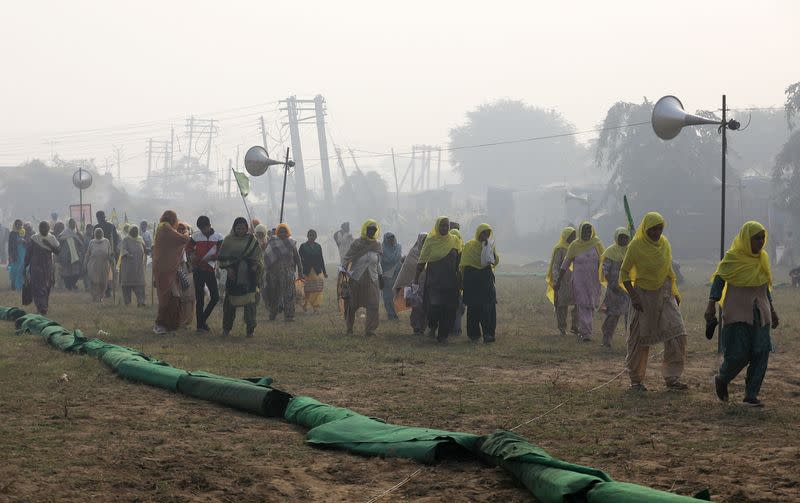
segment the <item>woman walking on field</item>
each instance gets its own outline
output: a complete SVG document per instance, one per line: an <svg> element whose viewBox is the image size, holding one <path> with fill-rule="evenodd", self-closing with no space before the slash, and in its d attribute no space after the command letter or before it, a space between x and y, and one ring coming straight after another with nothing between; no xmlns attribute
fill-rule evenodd
<svg viewBox="0 0 800 503"><path fill-rule="evenodd" d="M644 384L650 346L660 343L664 344L662 375L669 390L685 390L689 387L679 380L685 367L687 337L679 307L680 297L672 264L671 245L663 233L666 224L664 219L659 213L651 212L645 215L633 239L629 245L620 270L620 280L629 294L634 312L627 343L626 367L631 381L631 389L635 391L647 391Z"/></svg>
<svg viewBox="0 0 800 503"><path fill-rule="evenodd" d="M158 299L158 312L153 333L162 334L178 329L183 319L181 297L183 285L179 276L178 270L184 255L185 247L189 240L189 236L177 232L178 220L176 213L170 209L163 213L155 233L152 254L154 276Z"/></svg>
<svg viewBox="0 0 800 503"><path fill-rule="evenodd" d="M58 237L61 249L64 251L58 255L61 265L61 273L66 290L72 291L77 288L77 283L83 272L83 262L85 243L77 228L76 221L70 217L67 227Z"/></svg>
<svg viewBox="0 0 800 503"><path fill-rule="evenodd" d="M59 255L59 243L55 236L50 233L50 224L43 220L39 225L39 233L32 236L25 257L25 265L28 270L30 289L33 300L39 314L46 315L49 308L49 296L55 281L55 276L53 255Z"/></svg>
<svg viewBox="0 0 800 503"><path fill-rule="evenodd" d="M606 307L606 317L602 326L603 342L603 347L611 347L611 342L619 320L623 315L627 318L630 308L630 300L627 294L620 285L619 278L620 269L630 240L630 232L624 227L620 227L615 231L613 244L606 249L601 258L601 270L602 278L607 287L604 303Z"/></svg>
<svg viewBox="0 0 800 503"><path fill-rule="evenodd" d="M110 241L104 237L104 233L101 227L97 227L94 231L94 238L89 243L86 250L85 263L86 273L89 283L89 290L92 297L93 301L97 303L102 302L106 291L110 276L113 258Z"/></svg>
<svg viewBox="0 0 800 503"><path fill-rule="evenodd" d="M238 307L244 307L244 317L247 337L253 337L256 326L256 312L258 300L258 288L264 269L263 257L257 239L248 232L247 220L242 217L237 217L234 222L230 234L223 239L219 254L219 267L227 270L226 293L223 303L223 336L228 336L233 327Z"/></svg>
<svg viewBox="0 0 800 503"><path fill-rule="evenodd" d="M283 308L284 320L288 322L294 321L296 297L296 273L302 280L303 276L302 264L295 240L291 236L291 232L288 224L282 223L276 228L276 237L269 239L264 257L267 274L267 285L270 311L269 316L270 321L275 321L280 308Z"/></svg>
<svg viewBox="0 0 800 503"><path fill-rule="evenodd" d="M471 342L479 342L482 332L484 343L491 343L495 341L497 296L496 295L494 269L499 263L499 257L496 251L492 237L493 231L488 224L481 224L476 228L475 238L467 243L464 248L460 264L463 280L463 302L467 310L467 334Z"/></svg>
<svg viewBox="0 0 800 503"><path fill-rule="evenodd" d="M320 244L316 242L317 238L317 232L312 229L307 232L307 242L300 245L299 252L300 259L302 263L302 272L305 277L304 292L303 310L307 311L309 304L312 308L315 314L321 305L322 301L324 286L324 279L328 277L325 266L322 248Z"/></svg>
<svg viewBox="0 0 800 503"><path fill-rule="evenodd" d="M561 269L568 247L576 238L576 230L569 225L562 230L559 241L554 247L552 253L546 276L547 291L546 296L554 306L556 316L557 326L561 335L566 335L568 311L572 305L572 317L571 332L578 335L577 322L577 309L573 302L572 289L572 269L568 269L562 274ZM558 290L555 288L557 280L560 276L561 280Z"/></svg>
<svg viewBox="0 0 800 503"><path fill-rule="evenodd" d="M399 272L393 286L395 307L396 311L402 311L411 308L410 323L415 335L423 335L427 326L427 318L422 296L425 280L425 272L421 273L417 279L418 283L414 284L417 265L421 250L427 237L427 233L420 233L416 241L403 261ZM409 291L405 292L407 287Z"/></svg>
<svg viewBox="0 0 800 503"><path fill-rule="evenodd" d="M138 307L143 307L145 304L145 259L146 259L144 242L139 235L139 229L135 226L131 226L128 233L122 240L120 246L120 284L122 291L123 299L125 306L130 305L132 298L132 293L135 295Z"/></svg>
<svg viewBox="0 0 800 503"><path fill-rule="evenodd" d="M600 259L604 251L603 243L596 236L594 227L586 221L579 226L579 238L570 244L561 267L559 277L554 287L556 291L560 290L560 284L565 273L572 269L571 281L572 285L572 300L577 307L579 323L578 329L580 340L586 342L591 341L593 312L599 305L599 298L601 291L599 271L600 267Z"/></svg>
<svg viewBox="0 0 800 503"><path fill-rule="evenodd" d="M385 280L382 290L383 301L387 316L390 321L399 319L394 304L394 284L402 265L402 245L398 243L396 236L392 232L388 232L384 235L383 242L383 249L381 257L381 263L383 274Z"/></svg>
<svg viewBox="0 0 800 503"><path fill-rule="evenodd" d="M365 337L374 335L379 325L379 308L380 298L383 282L381 259L382 247L378 239L380 235L380 228L378 222L374 220L368 220L363 223L360 237L352 243L342 260L341 267L348 278L349 290L349 297L345 299L345 315L347 335L353 335L356 313L361 306L366 309Z"/></svg>
<svg viewBox="0 0 800 503"><path fill-rule="evenodd" d="M728 402L728 384L747 366L743 405L753 407L763 407L758 395L766 372L771 347L770 328L776 329L780 321L772 303L770 289L772 285L772 274L768 255L764 249L767 242L767 231L763 225L753 220L745 223L712 276L712 285L705 316L707 322L716 323L716 303L721 302L723 324L721 342L724 359L714 380L715 395L721 401Z"/></svg>
<svg viewBox="0 0 800 503"><path fill-rule="evenodd" d="M418 262L415 279L417 284L420 276L424 271L426 275L423 297L428 320L428 324L432 334L437 333L437 342L445 343L455 324L459 303L460 278L459 273L459 265L462 248L462 240L457 236L450 233L450 222L448 217L439 217L428 235L422 248Z"/></svg>

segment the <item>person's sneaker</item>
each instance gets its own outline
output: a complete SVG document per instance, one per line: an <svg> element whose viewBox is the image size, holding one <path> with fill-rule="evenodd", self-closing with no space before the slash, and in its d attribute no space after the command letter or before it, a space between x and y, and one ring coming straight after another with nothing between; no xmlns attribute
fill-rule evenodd
<svg viewBox="0 0 800 503"><path fill-rule="evenodd" d="M755 408L764 407L764 405L759 399L755 398L745 398L742 403L743 406L748 407L753 407Z"/></svg>
<svg viewBox="0 0 800 503"><path fill-rule="evenodd" d="M247 332L246 336L247 338L251 338L254 337L254 332Z"/></svg>
<svg viewBox="0 0 800 503"><path fill-rule="evenodd" d="M714 393L717 399L721 402L727 402L729 399L728 389L728 385L716 374L713 379Z"/></svg>
<svg viewBox="0 0 800 503"><path fill-rule="evenodd" d="M495 342L495 337L490 335L488 336L484 336L484 344L490 344Z"/></svg>
<svg viewBox="0 0 800 503"><path fill-rule="evenodd" d="M210 328L207 324L203 324L203 325L197 327L197 332L210 332Z"/></svg>
<svg viewBox="0 0 800 503"><path fill-rule="evenodd" d="M684 383L677 379L666 382L666 386L668 390L679 391L688 390L689 386L685 383Z"/></svg>
<svg viewBox="0 0 800 503"><path fill-rule="evenodd" d="M158 335L162 335L167 333L167 331L165 327L159 325L155 325L153 329L153 332Z"/></svg>
<svg viewBox="0 0 800 503"><path fill-rule="evenodd" d="M644 392L648 391L645 385L641 383L637 383L635 384L631 384L630 387L630 391L637 392Z"/></svg>
<svg viewBox="0 0 800 503"><path fill-rule="evenodd" d="M580 339L581 342L592 342L592 340L591 336L581 336Z"/></svg>

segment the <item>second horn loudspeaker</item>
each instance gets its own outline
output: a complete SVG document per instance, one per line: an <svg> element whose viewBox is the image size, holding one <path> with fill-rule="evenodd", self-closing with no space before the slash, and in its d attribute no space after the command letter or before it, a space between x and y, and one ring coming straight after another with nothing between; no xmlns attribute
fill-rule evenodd
<svg viewBox="0 0 800 503"><path fill-rule="evenodd" d="M721 124L720 120L708 119L697 115L686 113L680 100L676 96L669 95L661 98L657 101L653 109L651 120L652 127L657 136L664 140L669 140L675 138L680 132L683 127L688 126L706 124Z"/></svg>

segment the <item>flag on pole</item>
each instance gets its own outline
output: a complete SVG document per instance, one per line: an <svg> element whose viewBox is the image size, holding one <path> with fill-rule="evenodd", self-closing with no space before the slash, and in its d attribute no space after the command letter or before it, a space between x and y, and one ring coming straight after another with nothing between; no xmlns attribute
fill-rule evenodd
<svg viewBox="0 0 800 503"><path fill-rule="evenodd" d="M241 195L246 198L249 193L250 189L250 184L249 179L244 172L238 172L234 170L233 171L234 176Z"/></svg>
<svg viewBox="0 0 800 503"><path fill-rule="evenodd" d="M115 208L113 208L112 211L111 219L111 223L116 226L119 224L117 213Z"/></svg>
<svg viewBox="0 0 800 503"><path fill-rule="evenodd" d="M623 198L624 205L624 209L627 217L629 230L631 234L631 239L632 239L636 230L634 222L626 194Z"/></svg>
<svg viewBox="0 0 800 503"><path fill-rule="evenodd" d="M129 224L128 215L127 217L127 213L125 210L124 215L124 224Z"/></svg>

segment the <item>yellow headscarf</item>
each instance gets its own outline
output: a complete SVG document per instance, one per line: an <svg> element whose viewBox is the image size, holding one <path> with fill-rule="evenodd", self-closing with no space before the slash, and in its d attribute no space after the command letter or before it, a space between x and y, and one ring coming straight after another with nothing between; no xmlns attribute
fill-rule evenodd
<svg viewBox="0 0 800 503"><path fill-rule="evenodd" d="M597 250L598 258L601 257L605 249L600 239L596 235L595 227L587 221L583 221L580 225L577 231L577 237L569 246L565 260L568 261L583 254L590 249L594 248ZM592 233L588 240L583 240L581 236L582 229L587 225L591 227Z"/></svg>
<svg viewBox="0 0 800 503"><path fill-rule="evenodd" d="M367 240L371 240L375 241L378 240L381 231L379 223L375 220L369 219L362 224L360 238ZM374 226L378 229L375 234L372 238L368 237L367 232L367 228L370 226Z"/></svg>
<svg viewBox="0 0 800 503"><path fill-rule="evenodd" d="M449 232L445 235L441 235L438 228L440 222L448 217L437 218L432 230L428 235L421 251L418 263L427 263L439 261L446 256L454 249L460 253L462 251L463 243L460 237Z"/></svg>
<svg viewBox="0 0 800 503"><path fill-rule="evenodd" d="M489 224L482 223L477 227L474 239L467 242L463 249L460 265L462 271L467 267L471 267L477 269L483 269L481 261L481 254L483 247L483 243L479 240L479 236L485 231L489 231L489 237L491 237L493 231ZM499 264L499 256L494 249L495 263L492 267L492 269Z"/></svg>
<svg viewBox="0 0 800 503"><path fill-rule="evenodd" d="M554 279L552 276L553 263L557 252L562 249L567 250L570 245L567 241L570 235L571 235L577 231L569 225L562 230L559 242L554 247L552 251L551 256L546 275L546 279L547 289L546 296L554 305L555 293L553 288L554 284Z"/></svg>
<svg viewBox="0 0 800 503"><path fill-rule="evenodd" d="M649 212L644 217L638 228L635 236L629 245L621 267L620 276L620 283L631 281L636 286L645 290L654 291L660 289L667 278L671 278L673 295L679 295L676 282L676 277L672 267L672 261L671 246L667 238L662 234L658 241L653 241L647 236L646 231L660 224L667 225L664 219L658 212Z"/></svg>
<svg viewBox="0 0 800 503"><path fill-rule="evenodd" d="M772 277L769 256L765 250L767 234L766 228L760 223L755 221L749 221L744 224L712 276L712 280L717 274L727 283L720 302L724 300L727 284L744 287L753 287L765 285L772 286ZM765 232L765 239L764 248L757 254L752 253L751 242L752 237L762 231Z"/></svg>
<svg viewBox="0 0 800 503"><path fill-rule="evenodd" d="M630 239L630 233L626 227L620 227L615 230L614 237L614 242L605 251L601 256L600 265L600 280L603 286L607 286L607 281L603 272L603 263L606 259L621 263L624 259L628 246L629 245L621 246L617 243L620 236L625 235Z"/></svg>

